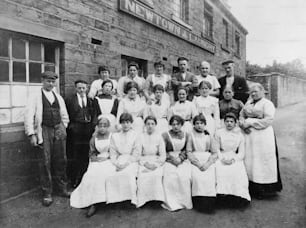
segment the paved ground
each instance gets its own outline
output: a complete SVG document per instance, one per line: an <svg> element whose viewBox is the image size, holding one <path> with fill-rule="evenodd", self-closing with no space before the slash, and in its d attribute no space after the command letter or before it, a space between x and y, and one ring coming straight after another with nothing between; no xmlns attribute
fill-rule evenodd
<svg viewBox="0 0 306 228"><path fill-rule="evenodd" d="M242 227L270 227L284 228L291 227L306 227L306 141L306 121L305 117L306 103L289 106L278 110L274 124L278 141L280 153L280 165L284 189L281 193L278 198L271 200L253 200L250 206L244 210L222 209L218 209L214 215L202 214L194 210L184 210L176 212L169 212L162 209L156 205L149 205L137 210L130 205L118 204L105 206L101 207L97 214L89 219L84 217L85 210L70 209L68 200L60 198L55 198L54 204L48 208L41 207L39 193L33 193L11 201L2 205L0 225L2 227L88 227L103 227L124 228L135 227L139 228L150 227L187 227L222 227L226 228L231 227L235 228Z"/></svg>

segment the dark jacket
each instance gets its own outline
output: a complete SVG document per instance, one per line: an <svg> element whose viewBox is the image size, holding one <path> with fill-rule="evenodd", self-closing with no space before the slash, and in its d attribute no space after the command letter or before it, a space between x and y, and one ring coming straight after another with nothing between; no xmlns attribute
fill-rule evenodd
<svg viewBox="0 0 306 228"><path fill-rule="evenodd" d="M234 95L234 99L236 99L242 101L244 104L248 100L249 94L248 95L249 89L246 80L244 77L236 76L234 76L234 81L232 87L233 87ZM226 76L224 76L218 79L220 86L221 86L220 91L219 99L222 100L223 98L223 91L226 85Z"/></svg>
<svg viewBox="0 0 306 228"><path fill-rule="evenodd" d="M178 94L177 96L178 88L182 86L180 82L190 82L193 84L186 86L188 93L187 99L191 101L192 101L194 95L197 91L197 80L195 75L190 72L187 71L186 74L185 80L183 79L182 74L181 72L175 73L172 75L171 86L173 90L175 102L176 101L178 100Z"/></svg>

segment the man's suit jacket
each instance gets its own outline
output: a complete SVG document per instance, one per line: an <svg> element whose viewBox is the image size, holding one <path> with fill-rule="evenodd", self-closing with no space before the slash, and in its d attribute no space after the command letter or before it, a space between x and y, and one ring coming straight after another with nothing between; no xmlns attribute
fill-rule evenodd
<svg viewBox="0 0 306 228"><path fill-rule="evenodd" d="M233 87L234 95L234 99L236 99L242 101L244 104L248 100L249 94L248 95L249 89L246 80L244 77L236 76L234 76L234 81L232 87ZM220 87L221 85L219 99L222 100L223 98L223 91L226 85L226 76L222 76L224 77L219 78L219 81Z"/></svg>
<svg viewBox="0 0 306 228"><path fill-rule="evenodd" d="M178 88L182 86L183 85L179 82L190 82L193 84L186 86L188 93L187 99L191 101L192 101L193 97L197 90L197 81L196 76L192 73L187 71L185 79L183 79L182 74L181 72L175 73L172 75L171 86L173 90L175 102L176 101L178 100L177 91L178 93Z"/></svg>

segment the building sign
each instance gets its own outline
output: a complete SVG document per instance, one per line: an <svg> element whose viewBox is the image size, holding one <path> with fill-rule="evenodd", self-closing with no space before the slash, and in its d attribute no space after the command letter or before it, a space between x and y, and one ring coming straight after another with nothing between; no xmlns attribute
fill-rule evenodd
<svg viewBox="0 0 306 228"><path fill-rule="evenodd" d="M119 8L120 10L137 17L147 22L181 38L212 53L215 53L215 45L209 42L197 35L192 33L187 29L181 26L169 19L163 16L156 13L151 9L143 5L135 0L119 0Z"/></svg>

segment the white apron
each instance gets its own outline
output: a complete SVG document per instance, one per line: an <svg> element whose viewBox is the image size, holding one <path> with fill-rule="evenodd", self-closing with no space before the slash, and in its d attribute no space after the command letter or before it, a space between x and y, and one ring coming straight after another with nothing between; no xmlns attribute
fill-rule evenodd
<svg viewBox="0 0 306 228"><path fill-rule="evenodd" d="M135 204L136 206L137 202L137 197L136 192L137 190L136 179L138 168L138 164L135 162L130 164L125 168L123 170L114 172L106 181L107 203L113 203L120 202L128 200L131 200L131 203ZM123 154L125 155L120 155L118 158L118 162L119 164L123 164L129 161L129 154Z"/></svg>
<svg viewBox="0 0 306 228"><path fill-rule="evenodd" d="M203 171L202 171L197 167L191 164L192 168L191 176L192 180L192 196L202 196L215 197L216 195L216 181L215 168L215 164L212 164L207 170ZM197 141L192 133L192 137L193 143L195 150L192 154L202 163L208 162L207 161L211 155L211 153L207 152L206 149L205 142L201 142Z"/></svg>
<svg viewBox="0 0 306 228"><path fill-rule="evenodd" d="M224 165L219 158L216 163L217 190L217 194L232 195L237 196L248 200L249 202L251 199L249 194L248 185L248 178L245 167L243 161L236 160L233 164L229 165ZM230 159L235 158L235 152L237 148L236 142L231 141L226 139L223 143L227 145L222 145L223 149L227 150L227 152L221 152L223 158Z"/></svg>
<svg viewBox="0 0 306 228"><path fill-rule="evenodd" d="M115 171L115 167L109 159L102 162L90 162L87 170L83 177L81 182L79 186L72 192L70 200L70 206L77 208L82 208L87 207L94 204L104 202L106 201L106 194L105 181L108 176L112 175ZM108 149L109 151L110 140L111 134L108 139L101 140L95 139L95 146L98 151L101 152L98 157L108 158L109 156Z"/></svg>
<svg viewBox="0 0 306 228"><path fill-rule="evenodd" d="M112 113L111 115L111 111L113 107L114 103L114 99L110 100L111 99L100 99L97 97L95 98L97 99L102 115L105 117L110 121L110 129L109 127L110 132L114 132L116 131L115 127L116 123L116 118Z"/></svg>
<svg viewBox="0 0 306 228"><path fill-rule="evenodd" d="M137 207L139 207L143 206L146 202L154 200L159 201L164 201L165 196L164 195L164 191L162 182L163 174L163 166L160 166L156 161L156 156L154 155L147 155L146 158L146 162L147 160L150 164L154 164L158 167L154 170L149 170L145 167L141 165L139 166L137 182L138 189L137 192L137 199L138 197Z"/></svg>
<svg viewBox="0 0 306 228"><path fill-rule="evenodd" d="M186 160L181 164L177 167L167 162L165 163L164 168L164 178L163 180L165 196L165 200L163 205L163 208L173 211L185 208L192 209L191 188L191 167L190 162ZM185 140L186 134L183 139L178 139L172 138L170 134L168 133L171 142L173 146L174 151L169 154L176 157L180 155L180 150L184 147L186 138Z"/></svg>
<svg viewBox="0 0 306 228"><path fill-rule="evenodd" d="M261 184L266 184L273 183L277 182L277 164L275 146L275 140L273 128L270 126L265 129L261 130L257 130L251 127L251 134L245 134L246 150L245 163L250 181Z"/></svg>

